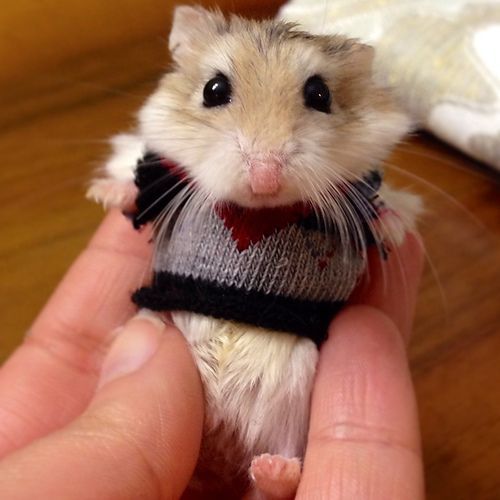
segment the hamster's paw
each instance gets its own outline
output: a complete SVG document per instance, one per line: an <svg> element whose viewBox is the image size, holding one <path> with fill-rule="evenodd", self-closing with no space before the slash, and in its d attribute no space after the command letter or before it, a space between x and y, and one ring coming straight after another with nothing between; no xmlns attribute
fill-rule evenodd
<svg viewBox="0 0 500 500"><path fill-rule="evenodd" d="M132 181L100 178L93 180L86 194L87 198L103 205L105 209L113 208L115 207L127 211L129 211L133 209L137 192L137 188Z"/></svg>
<svg viewBox="0 0 500 500"><path fill-rule="evenodd" d="M385 210L379 217L376 223L377 240L391 246L400 246L404 241L407 230L407 228L400 216L395 212L391 210Z"/></svg>
<svg viewBox="0 0 500 500"><path fill-rule="evenodd" d="M378 218L374 223L375 235L379 241L390 246L399 246L403 243L407 232L416 231L416 224L419 217L424 212L422 200L418 195L402 191L393 190L386 186L381 191L383 205L379 214Z"/></svg>
<svg viewBox="0 0 500 500"><path fill-rule="evenodd" d="M259 498L269 500L282 500L294 498L300 480L301 472L301 464L298 458L287 459L279 455L262 454L256 457L252 460L249 472L255 488L259 494Z"/></svg>

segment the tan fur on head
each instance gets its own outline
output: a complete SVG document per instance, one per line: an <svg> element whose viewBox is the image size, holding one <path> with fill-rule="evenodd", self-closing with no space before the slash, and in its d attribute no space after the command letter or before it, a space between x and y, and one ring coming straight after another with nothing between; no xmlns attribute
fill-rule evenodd
<svg viewBox="0 0 500 500"><path fill-rule="evenodd" d="M227 30L227 21L219 10L208 11L200 7L179 6L175 9L173 22L169 40L169 49L174 60L179 63L184 63L188 62L190 54L198 52L204 44L207 36L222 34Z"/></svg>
<svg viewBox="0 0 500 500"><path fill-rule="evenodd" d="M371 81L372 48L357 41L339 36L313 36L300 30L294 25L270 20L262 22L246 20L236 16L225 19L220 12L209 12L198 7L178 7L169 41L176 67L164 79L140 114L141 132L148 146L182 165L200 188L212 199L234 201L246 206L281 205L303 200L319 203L330 196L341 181L358 179L368 170L379 164L408 128L408 119L394 108L388 95ZM253 196L249 187L248 166L251 161L276 157L283 166L283 185L278 195L266 198ZM320 75L328 85L332 96L332 113L327 114L305 107L303 93L306 80L313 75ZM210 109L203 106L203 89L206 83L218 73L226 74L232 86L231 103Z"/></svg>
<svg viewBox="0 0 500 500"><path fill-rule="evenodd" d="M178 7L175 13L170 42L174 65L140 112L138 134L118 136L113 142L113 153L105 168L105 178L94 179L88 195L107 206L127 208L133 188L134 167L145 152L151 150L178 163L194 181L195 192L186 208L199 210L215 201L225 200L252 207L284 205L300 201L312 202L318 216L339 226L341 233L347 235L360 230L348 219L356 200L346 201L339 186L348 181L359 180L368 171L378 166L409 127L409 119L394 106L388 91L373 84L371 72L374 49L355 40L339 36L313 36L294 25L271 20L260 22L243 19L237 16L226 18L218 11L209 12L199 7ZM332 113L326 114L305 106L303 92L305 82L313 75L321 75L329 87L332 98ZM218 73L228 75L232 88L231 102L223 106L207 108L203 105L203 86ZM280 171L279 191L257 197L252 190L249 172L253 165L267 165ZM401 210L397 231L390 228L388 240L399 241L406 230L412 230L416 212L407 204L386 195L387 190L380 190L380 194L387 207L395 211ZM386 223L386 229L396 226Z"/></svg>

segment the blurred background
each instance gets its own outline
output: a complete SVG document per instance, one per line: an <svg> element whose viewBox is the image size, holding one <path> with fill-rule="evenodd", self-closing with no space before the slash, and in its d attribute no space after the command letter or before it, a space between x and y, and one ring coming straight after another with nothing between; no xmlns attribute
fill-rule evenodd
<svg viewBox="0 0 500 500"><path fill-rule="evenodd" d="M174 2L163 0L64 0L3 0L0 12L0 226L0 310L4 326L0 341L0 356L3 360L22 341L24 333L73 259L82 250L103 215L102 209L85 200L84 191L94 169L101 165L109 151L107 138L134 125L134 115L168 65L167 39ZM420 407L429 499L500 499L500 279L500 228L499 179L492 161L481 164L426 132L418 132L398 147L387 163L387 177L394 183L424 195L427 211L420 227L426 244L428 261L422 284L410 356ZM400 39L387 39L358 27L362 11L361 26L373 28L379 12L366 1L346 3L335 0L310 1L296 1L283 15L289 17L305 15L304 24L324 31L341 19L357 17L358 24L345 22L342 26L360 36L366 32L380 42L380 69L391 83L413 91L421 76L404 67L398 74L393 71L391 51L420 50L404 40L428 39L416 31L399 33ZM221 9L255 17L274 16L283 3L275 0L220 1ZM480 84L461 76L459 67L453 79L426 75L425 85L408 100L410 110L421 109L435 78L444 90L465 80L465 93ZM454 60L450 46L433 67L449 67ZM427 47L416 67L428 68L434 52ZM446 41L431 40L437 52ZM473 10L460 23L474 20ZM320 10L307 9L307 3L321 6ZM417 117L430 129L427 116ZM434 131L447 138L439 127Z"/></svg>

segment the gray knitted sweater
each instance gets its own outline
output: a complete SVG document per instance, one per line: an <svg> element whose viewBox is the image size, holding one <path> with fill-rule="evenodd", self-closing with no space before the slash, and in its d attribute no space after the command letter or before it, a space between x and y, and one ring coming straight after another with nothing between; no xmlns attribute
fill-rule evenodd
<svg viewBox="0 0 500 500"><path fill-rule="evenodd" d="M352 245L340 244L340 238L335 228L327 230L319 225L309 207L299 204L286 208L253 210L226 204L205 209L196 213L189 211L177 218L169 229L167 238L157 238L154 262L153 284L136 291L132 299L140 306L156 310L186 310L225 319L248 323L265 328L295 333L310 338L318 344L324 339L329 321L349 297L364 269L364 261L353 239ZM171 189L179 182L168 163L153 155L148 155L139 163L136 173L136 183L140 190L134 222L136 227L155 219L181 188ZM380 184L380 176L374 172L365 182L355 187L370 207L370 213L377 214L376 192ZM373 243L373 237L360 217L360 225L366 229L364 245ZM159 206L153 203L169 189L175 192Z"/></svg>

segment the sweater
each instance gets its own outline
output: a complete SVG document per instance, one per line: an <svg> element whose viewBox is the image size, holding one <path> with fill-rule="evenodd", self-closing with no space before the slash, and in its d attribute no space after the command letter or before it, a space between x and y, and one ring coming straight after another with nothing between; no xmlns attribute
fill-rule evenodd
<svg viewBox="0 0 500 500"><path fill-rule="evenodd" d="M357 241L354 234L350 243L341 245L338 228L320 225L311 206L299 203L286 207L255 209L244 208L231 203L217 203L194 212L180 205L166 228L156 232L152 283L134 292L133 299L138 306L158 311L183 310L269 329L291 333L310 338L318 345L324 340L329 322L345 303L365 269L365 261L359 249L361 243L366 246L375 242L369 226L358 211L357 216L363 231L364 242ZM157 217L169 206L189 180L177 166L149 152L138 164L134 179L139 190L133 222L136 229ZM350 187L356 190L356 198L364 200L365 211L376 217L381 206L376 193L382 180L378 171L373 170L360 183L352 183Z"/></svg>

